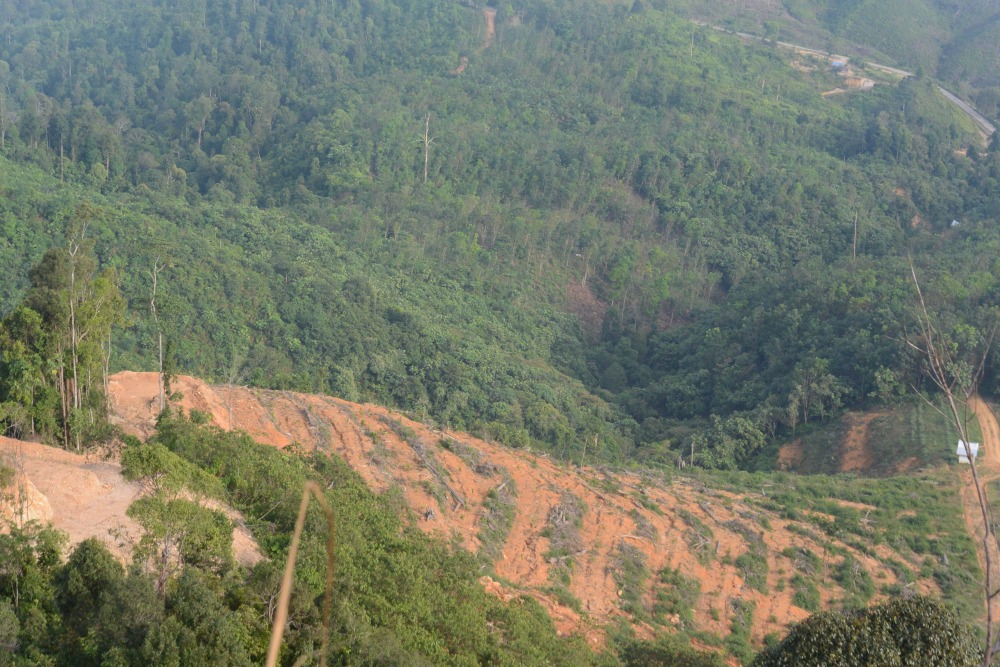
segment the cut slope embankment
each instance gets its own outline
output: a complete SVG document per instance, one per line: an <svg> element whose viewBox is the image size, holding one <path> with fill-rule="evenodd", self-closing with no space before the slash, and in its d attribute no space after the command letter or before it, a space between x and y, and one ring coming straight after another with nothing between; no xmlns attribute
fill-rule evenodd
<svg viewBox="0 0 1000 667"><path fill-rule="evenodd" d="M120 465L113 461L107 461L40 444L0 437L0 462L15 470L14 480L6 493L0 493L0 519L9 519L19 526L32 520L49 524L68 535L70 547L88 538L97 538L122 560L128 560L131 543L141 535L141 527L126 515L127 508L143 493L140 486L123 478ZM263 558L256 543L241 522L241 517L232 510L215 503L213 507L226 513L235 525L233 537L235 558L239 563L252 564Z"/></svg>
<svg viewBox="0 0 1000 667"><path fill-rule="evenodd" d="M338 454L377 491L398 487L414 512L413 520L426 532L457 543L474 552L485 546L494 547L493 572L511 588L538 598L549 610L562 632L583 631L594 643L601 642L603 626L625 616L644 634L651 634L651 625L691 627L678 613L658 614L664 596L670 596L676 584L663 583L657 573L674 570L683 581L696 582L701 591L692 602L694 626L721 636L729 635L733 616L753 605L750 633L756 642L810 613L795 603L796 587L787 583L808 566L818 585L818 602L822 607L849 595L832 576L835 558L849 558L881 583L913 586L927 592L936 586L921 575L919 559L899 554L881 544L865 550L823 536L803 517L792 519L769 504L766 490L744 494L715 490L692 478L665 479L661 473L620 473L569 466L523 450L511 450L455 431L435 429L378 406L353 404L331 397L207 384L191 377L178 377L172 387L181 393L180 407L206 412L221 429L240 428L260 442L281 448L291 445ZM121 427L141 437L151 434L159 397L155 373L119 373L110 380L111 409ZM506 525L494 501L500 496L514 499ZM507 527L484 538L483 522ZM629 566L645 575L628 580Z"/></svg>

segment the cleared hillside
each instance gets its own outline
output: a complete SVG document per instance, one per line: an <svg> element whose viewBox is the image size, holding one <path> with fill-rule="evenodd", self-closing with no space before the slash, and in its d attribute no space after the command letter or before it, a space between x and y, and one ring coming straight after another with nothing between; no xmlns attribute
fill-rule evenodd
<svg viewBox="0 0 1000 667"><path fill-rule="evenodd" d="M328 451L343 459L376 490L400 492L413 512L411 520L423 530L479 554L483 573L502 583L498 590L525 591L543 602L564 632L583 631L593 643L601 641L604 626L625 617L646 634L658 627L673 627L739 644L741 632L755 644L816 609L859 603L904 590L938 593L975 609L974 584L975 556L963 527L955 479L947 474L879 482L786 476L665 477L663 473L621 472L559 464L544 456L508 449L453 431L436 429L381 407L355 404L329 397L208 384L183 376L173 383L183 409L203 411L220 427L244 429L259 441L276 447ZM110 383L112 411L122 427L142 437L151 433L158 397L155 373L118 373ZM927 558L942 548L949 553L949 567Z"/></svg>

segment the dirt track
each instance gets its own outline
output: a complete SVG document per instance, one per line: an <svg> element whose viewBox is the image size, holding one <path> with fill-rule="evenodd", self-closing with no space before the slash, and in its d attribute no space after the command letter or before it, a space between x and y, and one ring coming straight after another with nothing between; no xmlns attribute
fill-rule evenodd
<svg viewBox="0 0 1000 667"><path fill-rule="evenodd" d="M992 409L977 394L969 399L968 408L974 412L982 432L982 440L976 462L976 467L979 480L984 487L1000 477L1000 426ZM970 535L976 540L976 550L982 571L986 571L985 558L982 551L984 532L982 514L970 467L961 471L962 479L961 496L965 521ZM1000 563L1000 553L994 540L988 547L994 563ZM1000 612L1000 600L995 599L993 610L995 618Z"/></svg>

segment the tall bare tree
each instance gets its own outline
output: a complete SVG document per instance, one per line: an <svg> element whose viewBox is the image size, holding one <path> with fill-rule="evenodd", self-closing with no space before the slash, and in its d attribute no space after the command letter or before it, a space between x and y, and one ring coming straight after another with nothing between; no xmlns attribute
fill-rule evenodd
<svg viewBox="0 0 1000 667"><path fill-rule="evenodd" d="M946 417L958 433L971 469L972 483L979 506L982 531L980 547L985 568L984 599L986 610L983 667L989 667L994 657L1000 650L1000 621L993 607L1000 601L1000 554L992 519L992 514L985 486L980 477L970 443L968 402L977 392L998 328L995 318L982 329L972 334L961 344L935 323L935 318L929 310L911 257L909 265L918 300L917 333L906 340L907 345L919 353L924 362L926 376L944 397L945 410L921 392L917 392L927 404Z"/></svg>
<svg viewBox="0 0 1000 667"><path fill-rule="evenodd" d="M155 257L152 267L148 274L150 275L152 283L151 289L150 310L157 331L158 349L158 379L159 411L162 412L165 407L165 400L164 389L165 385L163 373L164 360L163 341L163 336L156 304L156 295L157 291L159 274L165 267L161 262L159 257Z"/></svg>
<svg viewBox="0 0 1000 667"><path fill-rule="evenodd" d="M423 183L427 184L428 176L429 154L429 150L435 139L429 135L429 129L430 113L427 113L425 120L425 130L419 140L421 142L423 149L424 164L423 173Z"/></svg>

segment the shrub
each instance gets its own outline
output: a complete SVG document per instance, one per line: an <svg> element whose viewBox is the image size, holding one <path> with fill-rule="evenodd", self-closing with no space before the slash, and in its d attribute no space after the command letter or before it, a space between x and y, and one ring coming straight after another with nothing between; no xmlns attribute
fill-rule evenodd
<svg viewBox="0 0 1000 667"><path fill-rule="evenodd" d="M863 610L845 613L827 612L816 614L794 628L780 644L766 649L752 663L754 667L790 667L796 665L825 665L832 667L970 667L979 664L980 656L976 635L972 628L959 622L958 616L952 609L933 599L925 597L914 597L909 599L897 599Z"/></svg>

